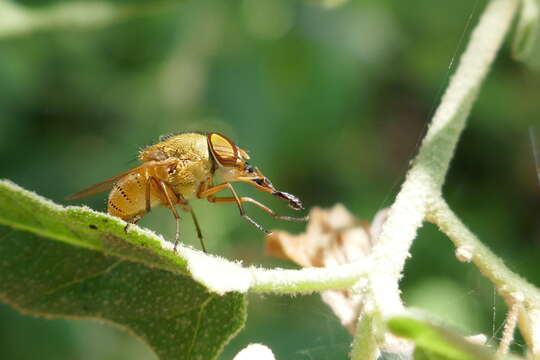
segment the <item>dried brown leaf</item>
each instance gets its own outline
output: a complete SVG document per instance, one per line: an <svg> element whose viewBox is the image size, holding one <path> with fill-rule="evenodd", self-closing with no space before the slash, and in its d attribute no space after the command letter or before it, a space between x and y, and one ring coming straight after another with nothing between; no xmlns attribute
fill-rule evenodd
<svg viewBox="0 0 540 360"><path fill-rule="evenodd" d="M275 231L267 237L267 252L274 256L291 260L302 267L331 267L345 264L362 259L368 256L386 218L386 209L379 211L375 217L371 225L354 217L343 205L338 204L329 209L313 208L309 215L310 220L305 233L296 235L283 231ZM357 319L362 308L363 295L354 293L349 289L329 290L321 293L322 300L328 304L345 327L354 334Z"/></svg>

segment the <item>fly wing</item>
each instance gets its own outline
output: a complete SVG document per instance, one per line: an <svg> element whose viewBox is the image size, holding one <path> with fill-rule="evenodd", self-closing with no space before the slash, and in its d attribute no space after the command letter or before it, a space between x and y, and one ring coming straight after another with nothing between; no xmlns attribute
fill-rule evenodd
<svg viewBox="0 0 540 360"><path fill-rule="evenodd" d="M78 192L68 196L64 199L70 200L82 198L86 197L106 191L112 188L117 181L123 177L135 171L136 171L145 166L145 164L142 164L125 171L106 179L91 186Z"/></svg>

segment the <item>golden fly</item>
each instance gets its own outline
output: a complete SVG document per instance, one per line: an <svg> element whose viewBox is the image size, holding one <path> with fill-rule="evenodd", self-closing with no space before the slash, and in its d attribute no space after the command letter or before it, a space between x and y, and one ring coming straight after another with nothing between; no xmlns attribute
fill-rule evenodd
<svg viewBox="0 0 540 360"><path fill-rule="evenodd" d="M175 207L177 205L190 212L203 250L206 252L200 227L193 210L187 202L192 199L204 198L213 203L222 203L233 202L237 205L240 215L264 233L271 233L248 216L243 206L243 202L251 202L275 218L284 220L305 221L307 217L278 216L273 210L252 198L239 196L230 182L238 181L245 182L260 190L281 198L287 200L290 207L295 210L303 210L303 205L295 195L276 190L268 178L264 176L260 170L246 162L250 158L247 153L224 135L214 132L207 134L192 132L171 136L155 144L141 150L138 157L142 164L120 173L67 197L68 200L86 197L111 189L108 199L108 213L128 221L128 225L136 223L156 205L164 205L170 209L176 221L175 250L180 238L180 217ZM229 190L232 196L218 197L216 193L225 189ZM213 179L217 173L224 182L214 186Z"/></svg>

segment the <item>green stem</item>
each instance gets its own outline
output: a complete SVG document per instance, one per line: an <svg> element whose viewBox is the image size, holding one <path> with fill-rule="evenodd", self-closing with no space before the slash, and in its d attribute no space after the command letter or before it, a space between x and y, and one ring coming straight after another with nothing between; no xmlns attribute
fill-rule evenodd
<svg viewBox="0 0 540 360"><path fill-rule="evenodd" d="M366 277L370 267L370 261L366 261L329 268L306 268L299 270L269 269L250 268L252 278L250 291L258 292L287 293L295 294L336 289L341 289L350 287L356 283L360 278Z"/></svg>
<svg viewBox="0 0 540 360"><path fill-rule="evenodd" d="M390 217L384 226L378 243L374 250L373 255L375 264L381 264L375 273L381 275L382 282L372 282L376 287L375 296L380 298L391 295L398 296L399 292L395 291L411 246L417 231L424 219L428 205L438 198L457 143L480 87L497 53L508 30L517 8L518 0L492 0L486 8L471 36L469 43L460 60L458 68L454 74L430 125L429 129L398 196L390 211ZM390 308L391 312L400 309ZM397 298L393 303L398 304Z"/></svg>
<svg viewBox="0 0 540 360"><path fill-rule="evenodd" d="M482 83L491 66L515 15L519 0L492 0L488 4L472 34L466 49L460 59L458 67L451 79L448 87L432 120L427 134L423 140L419 152L395 201L390 210L389 217L384 226L379 240L372 253L374 268L370 273L369 283L375 304L373 312L381 312L382 319L386 319L393 315L404 311L398 284L406 260L410 255L409 251L418 229L425 218L429 205L440 197L445 178L459 138ZM363 340L356 337L355 343ZM359 356L352 359L359 360Z"/></svg>
<svg viewBox="0 0 540 360"><path fill-rule="evenodd" d="M377 344L377 340L375 337L375 331L372 330L376 323L371 315L365 315L360 318L357 326L355 338L356 340L353 344L351 352L351 359L375 360L378 358L379 352Z"/></svg>
<svg viewBox="0 0 540 360"><path fill-rule="evenodd" d="M540 290L510 270L501 259L491 252L461 221L448 206L444 199L440 198L431 205L427 219L437 225L451 240L457 248L456 253L462 252L468 255L461 260L473 262L483 275L487 277L495 286L498 292L505 300L508 305L514 312L519 310L519 328L529 348L532 359L540 360ZM519 299L519 308L516 308L516 299Z"/></svg>
<svg viewBox="0 0 540 360"><path fill-rule="evenodd" d="M514 293L521 293L524 297L523 303L525 307L540 309L540 290L510 270L501 259L491 252L461 221L449 207L443 198L439 198L430 208L428 216L428 220L438 226L442 232L446 234L458 249L466 249L470 254L470 261L474 263L484 276L486 277L494 284L500 295L506 298L510 296Z"/></svg>

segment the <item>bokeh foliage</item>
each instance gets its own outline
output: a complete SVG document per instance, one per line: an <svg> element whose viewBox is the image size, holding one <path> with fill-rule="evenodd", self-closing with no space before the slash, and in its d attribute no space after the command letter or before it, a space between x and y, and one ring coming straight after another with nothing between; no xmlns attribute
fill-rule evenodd
<svg viewBox="0 0 540 360"><path fill-rule="evenodd" d="M44 29L0 39L0 175L62 203L64 195L132 166L137 148L155 140L161 134L191 129L224 131L250 152L255 162L275 184L301 197L310 206L344 203L351 211L366 219L392 200L426 123L446 84L453 58L485 0L436 3L423 0L350 1L335 9L322 8L317 2L204 0L163 3L161 8L86 28L70 26ZM538 286L540 282L537 261L540 242L540 193L527 136L527 126L539 123L539 75L510 58L509 45L501 54L479 98L462 139L446 185L446 198L467 224L516 271ZM430 226L425 227L416 241L403 284L405 300L465 327L468 332L496 333L504 311L490 286L473 267L456 262L451 243ZM247 327L226 349L223 359L228 359L248 342L266 342L280 359L345 358L350 338L316 296L301 298L252 297ZM22 317L6 306L0 307L0 357L30 359L38 352L49 359L148 358L136 344L104 325ZM211 251L252 264L291 266L264 256L262 236L237 216L235 208L196 202L196 207ZM140 222L172 239L175 227L169 212L160 209ZM265 226L301 231L302 225L279 222L250 209ZM284 213L288 210L280 203L239 185L240 192L252 195ZM39 11L51 4L61 6L63 1L23 1L24 8ZM186 242L197 245L193 230L186 216L183 235ZM105 209L103 196L83 201L96 209ZM116 6L136 6L142 2L126 1L110 2ZM104 349L83 352L97 342Z"/></svg>

